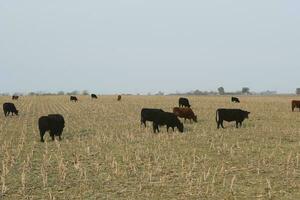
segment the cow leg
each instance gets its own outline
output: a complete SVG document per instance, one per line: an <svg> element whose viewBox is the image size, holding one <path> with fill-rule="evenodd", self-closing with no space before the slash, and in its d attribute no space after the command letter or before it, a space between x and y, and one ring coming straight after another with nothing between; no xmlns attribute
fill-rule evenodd
<svg viewBox="0 0 300 200"><path fill-rule="evenodd" d="M59 137L60 142L62 139L60 134Z"/></svg>
<svg viewBox="0 0 300 200"><path fill-rule="evenodd" d="M144 125L146 129L146 121L142 119L141 120L141 125L145 124Z"/></svg>
<svg viewBox="0 0 300 200"><path fill-rule="evenodd" d="M170 127L168 125L167 128L167 133Z"/></svg>
<svg viewBox="0 0 300 200"><path fill-rule="evenodd" d="M41 143L42 142L44 142L43 135L44 137L45 131L40 130Z"/></svg>
<svg viewBox="0 0 300 200"><path fill-rule="evenodd" d="M174 127L172 127L174 133L175 130Z"/></svg>
<svg viewBox="0 0 300 200"><path fill-rule="evenodd" d="M55 137L55 134L51 131L50 130L50 135L52 139L53 142L55 139L54 135Z"/></svg>
<svg viewBox="0 0 300 200"><path fill-rule="evenodd" d="M217 122L217 129L221 128L220 127L220 122Z"/></svg>
<svg viewBox="0 0 300 200"><path fill-rule="evenodd" d="M221 126L224 130L225 129L223 123L223 121L221 121Z"/></svg>
<svg viewBox="0 0 300 200"><path fill-rule="evenodd" d="M240 122L236 121L236 128L238 128L239 123Z"/></svg>
<svg viewBox="0 0 300 200"><path fill-rule="evenodd" d="M153 123L153 129L155 134L157 130L158 133L159 132L159 128L157 124L155 123Z"/></svg>

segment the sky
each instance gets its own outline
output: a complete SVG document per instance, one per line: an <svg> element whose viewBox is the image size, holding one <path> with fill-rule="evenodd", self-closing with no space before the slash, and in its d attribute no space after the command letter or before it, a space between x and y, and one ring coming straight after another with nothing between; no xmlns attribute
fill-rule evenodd
<svg viewBox="0 0 300 200"><path fill-rule="evenodd" d="M107 1L91 0L87 1L77 0L25 0L0 1L0 92L18 92L45 91L49 92L83 90L101 94L128 93L151 93L162 91L166 93L191 91L196 89L210 91L222 86L228 91L236 91L248 86L252 91L276 90L281 93L294 93L296 88L300 86L300 0L211 0L207 1L195 0L111 0Z"/></svg>

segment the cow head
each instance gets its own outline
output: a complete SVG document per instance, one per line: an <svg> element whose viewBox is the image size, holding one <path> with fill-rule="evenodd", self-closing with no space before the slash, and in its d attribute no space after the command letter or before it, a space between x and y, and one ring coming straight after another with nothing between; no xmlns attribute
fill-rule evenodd
<svg viewBox="0 0 300 200"><path fill-rule="evenodd" d="M193 119L194 122L197 122L197 115L194 115L192 119Z"/></svg>
<svg viewBox="0 0 300 200"><path fill-rule="evenodd" d="M17 110L16 109L15 114L18 115L19 111Z"/></svg>
<svg viewBox="0 0 300 200"><path fill-rule="evenodd" d="M183 123L179 123L177 126L178 130L182 133L184 128L183 125Z"/></svg>
<svg viewBox="0 0 300 200"><path fill-rule="evenodd" d="M248 119L249 117L250 112L246 111L244 113L244 117Z"/></svg>

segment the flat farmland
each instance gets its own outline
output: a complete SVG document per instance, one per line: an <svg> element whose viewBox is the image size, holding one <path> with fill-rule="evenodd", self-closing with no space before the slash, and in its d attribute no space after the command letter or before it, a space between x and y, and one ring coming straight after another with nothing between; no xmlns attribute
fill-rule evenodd
<svg viewBox="0 0 300 200"><path fill-rule="evenodd" d="M184 122L185 129L183 134L176 131L167 133L166 128L161 126L161 133L153 134L152 125L149 121L146 128L140 125L140 112L143 107L160 108L166 111L171 111L173 107L178 105L178 96L123 96L122 101L118 102L115 96L101 96L96 100L91 100L89 96L78 96L79 102L71 103L68 96L34 96L32 97L23 97L14 102L19 112L19 116L9 117L0 116L0 199L300 199L300 112L291 112L290 102L294 97L240 97L241 104L232 104L229 97L189 97L192 108L198 116L198 123ZM60 112L64 116L66 124L61 141L52 141L48 133L45 136L45 143L41 143L37 124L39 116ZM245 120L242 128L236 129L234 123L224 123L226 129L217 129L215 118L216 108L240 108L251 112L249 120ZM13 102L9 97L0 97L0 103Z"/></svg>

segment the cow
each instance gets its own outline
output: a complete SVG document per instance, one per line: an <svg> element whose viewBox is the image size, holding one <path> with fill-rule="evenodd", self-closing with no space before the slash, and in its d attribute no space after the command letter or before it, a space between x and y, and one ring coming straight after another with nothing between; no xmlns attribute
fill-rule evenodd
<svg viewBox="0 0 300 200"><path fill-rule="evenodd" d="M78 100L76 96L70 96L70 101L73 102L77 102Z"/></svg>
<svg viewBox="0 0 300 200"><path fill-rule="evenodd" d="M18 111L13 103L4 103L3 106L4 115L7 116L11 113L12 113L12 117L14 114L18 115L19 111Z"/></svg>
<svg viewBox="0 0 300 200"><path fill-rule="evenodd" d="M91 94L91 98L93 99L97 99L97 95L95 94Z"/></svg>
<svg viewBox="0 0 300 200"><path fill-rule="evenodd" d="M237 103L241 103L240 102L239 98L235 97L231 97L231 102Z"/></svg>
<svg viewBox="0 0 300 200"><path fill-rule="evenodd" d="M173 112L177 117L182 118L184 118L185 122L187 118L188 119L190 120L191 123L193 119L194 122L197 122L197 116L196 116L191 108L185 108L175 107L173 108Z"/></svg>
<svg viewBox="0 0 300 200"><path fill-rule="evenodd" d="M179 107L186 107L190 108L191 106L188 99L186 98L181 97L180 99L179 97Z"/></svg>
<svg viewBox="0 0 300 200"><path fill-rule="evenodd" d="M295 108L299 108L300 111L300 100L292 100L292 104L291 102L292 106L292 109L293 113Z"/></svg>
<svg viewBox="0 0 300 200"><path fill-rule="evenodd" d="M144 107L141 111L141 126L143 123L146 128L146 122L148 121L153 122L153 121L157 115L156 113L165 112L161 109L145 108Z"/></svg>
<svg viewBox="0 0 300 200"><path fill-rule="evenodd" d="M236 122L236 128L238 128L240 123L240 127L242 126L242 122L247 118L249 118L249 116L250 112L239 109L225 109L221 108L223 109L217 109L216 113L216 117L217 127L219 130L220 124L222 128L224 128L223 123L223 121L231 122L234 121Z"/></svg>
<svg viewBox="0 0 300 200"><path fill-rule="evenodd" d="M39 118L38 123L40 134L41 142L45 142L44 141L43 137L48 130L52 139L53 141L54 139L54 137L57 136L59 137L59 140L61 140L61 136L64 128L65 126L65 121L63 116L59 114L51 114L47 116L43 116Z"/></svg>
<svg viewBox="0 0 300 200"><path fill-rule="evenodd" d="M181 132L183 132L184 127L183 125L178 118L174 113L166 112L156 112L155 115L153 122L153 129L154 133L159 132L159 126L167 125L167 133L170 127L173 129L174 132L174 128L177 127L177 129Z"/></svg>
<svg viewBox="0 0 300 200"><path fill-rule="evenodd" d="M12 98L12 100L18 100L19 96L15 95L13 95Z"/></svg>
<svg viewBox="0 0 300 200"><path fill-rule="evenodd" d="M118 95L117 100L120 101L121 101L122 96L120 95Z"/></svg>

